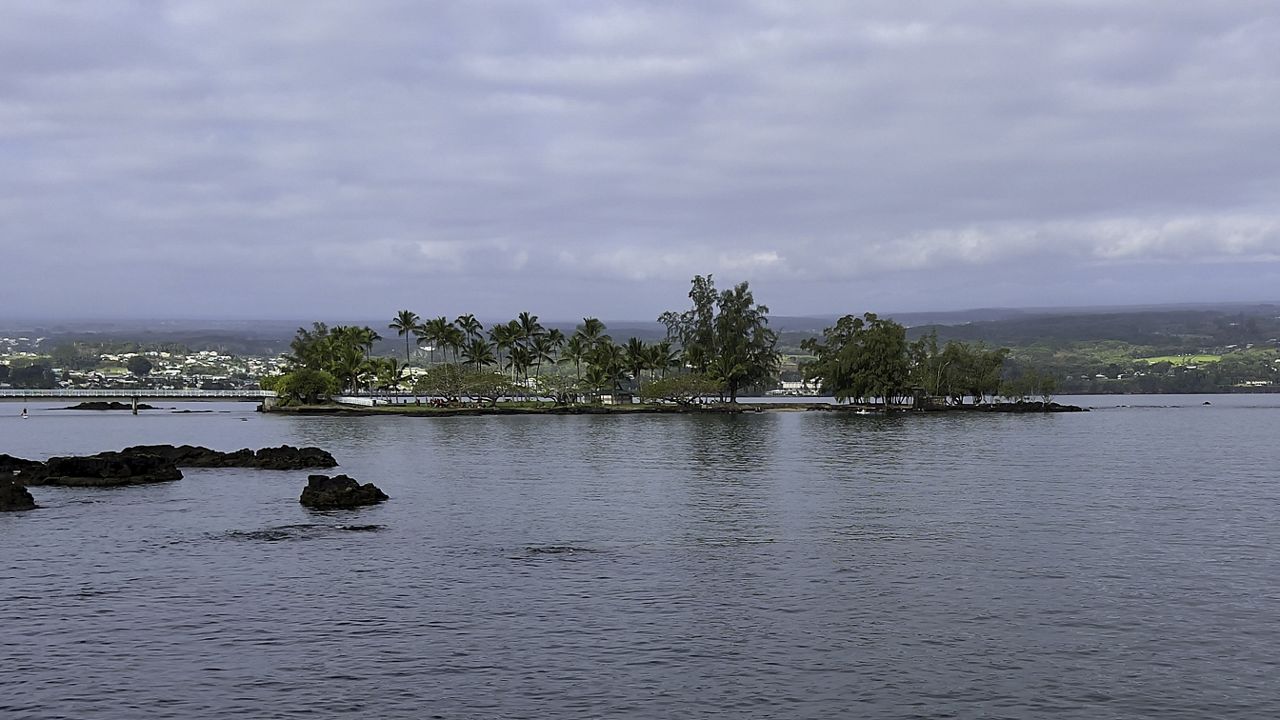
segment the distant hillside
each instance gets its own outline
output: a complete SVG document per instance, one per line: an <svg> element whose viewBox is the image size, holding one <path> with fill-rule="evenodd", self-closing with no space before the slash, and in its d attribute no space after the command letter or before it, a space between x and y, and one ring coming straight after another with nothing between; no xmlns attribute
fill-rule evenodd
<svg viewBox="0 0 1280 720"><path fill-rule="evenodd" d="M983 341L989 344L1014 347L1035 345L1060 346L1069 344L1111 341L1152 347L1173 352L1194 352L1209 346L1218 346L1274 343L1280 335L1280 305L1257 305L1226 310L1145 310L1081 314L1049 314L961 324L931 324L912 327L908 334L913 338L935 330L941 340Z"/></svg>

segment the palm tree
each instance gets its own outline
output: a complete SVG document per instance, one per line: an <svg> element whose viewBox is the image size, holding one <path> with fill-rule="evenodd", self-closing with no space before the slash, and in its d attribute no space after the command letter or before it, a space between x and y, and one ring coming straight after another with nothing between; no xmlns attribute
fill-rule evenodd
<svg viewBox="0 0 1280 720"><path fill-rule="evenodd" d="M374 342L380 338L375 331L367 327L345 326L335 326L330 333L330 341L337 347L352 346L362 351L367 358Z"/></svg>
<svg viewBox="0 0 1280 720"><path fill-rule="evenodd" d="M555 363L555 358L554 352L558 349L551 333L547 334L539 335L535 337L529 347L535 367L535 377L540 377L540 370L542 362Z"/></svg>
<svg viewBox="0 0 1280 720"><path fill-rule="evenodd" d="M664 340L648 346L650 369L654 371L661 371L661 377L665 378L669 368L679 367L682 363L680 350L673 349L672 344L669 340Z"/></svg>
<svg viewBox="0 0 1280 720"><path fill-rule="evenodd" d="M631 337L625 347L623 365L630 373L637 389L640 385L642 372L650 367L650 358L648 348L643 342L635 337Z"/></svg>
<svg viewBox="0 0 1280 720"><path fill-rule="evenodd" d="M599 342L589 353L587 359L589 376L592 370L600 370L616 381L624 373L625 363L625 353L621 347L611 342Z"/></svg>
<svg viewBox="0 0 1280 720"><path fill-rule="evenodd" d="M548 341L551 345L554 352L558 353L560 349L564 346L566 339L565 335L561 330L553 328L547 332Z"/></svg>
<svg viewBox="0 0 1280 720"><path fill-rule="evenodd" d="M538 316L532 315L526 311L519 314L515 322L518 323L519 331L519 337L527 343L531 343L546 332L544 328L538 321Z"/></svg>
<svg viewBox="0 0 1280 720"><path fill-rule="evenodd" d="M480 370L482 367L495 364L496 361L491 346L482 338L472 338L468 344L462 348L462 357L469 364L474 365L476 370Z"/></svg>
<svg viewBox="0 0 1280 720"><path fill-rule="evenodd" d="M455 363L458 361L458 354L460 350L466 342L466 334L462 329L454 325L449 325L445 329L442 343L452 351L453 359Z"/></svg>
<svg viewBox="0 0 1280 720"><path fill-rule="evenodd" d="M335 331L347 331L338 333L332 340L331 353L328 371L337 378L342 388L349 391L357 389L361 376L365 373L368 363L360 345L354 342L342 342L342 335L353 335L350 331L358 329L339 326Z"/></svg>
<svg viewBox="0 0 1280 720"><path fill-rule="evenodd" d="M454 323L458 328L464 332L467 341L478 338L483 338L484 327L472 314L464 314L455 319Z"/></svg>
<svg viewBox="0 0 1280 720"><path fill-rule="evenodd" d="M512 371L512 380L514 381L523 379L527 381L527 373L528 369L533 363L533 356L528 347L520 344L516 344L509 349L506 367Z"/></svg>
<svg viewBox="0 0 1280 720"><path fill-rule="evenodd" d="M410 360L410 334L414 333L420 329L419 320L419 316L415 313L408 310L401 310L387 327L397 331L397 335L405 337L406 353L406 365Z"/></svg>
<svg viewBox="0 0 1280 720"><path fill-rule="evenodd" d="M377 385L377 389L387 391L398 390L405 377L405 372L408 366L400 366L394 357L387 358L376 358L372 361L372 365Z"/></svg>
<svg viewBox="0 0 1280 720"><path fill-rule="evenodd" d="M431 349L431 362L435 363L435 350L442 345L449 336L452 325L445 316L441 316L429 320L423 323L420 333L419 342L429 342Z"/></svg>
<svg viewBox="0 0 1280 720"><path fill-rule="evenodd" d="M564 344L561 360L572 361L575 365L575 376L577 380L582 380L581 365L586 359L591 347L581 334L575 333Z"/></svg>
<svg viewBox="0 0 1280 720"><path fill-rule="evenodd" d="M365 357L367 358L371 352L374 344L383 338L378 333L368 326L364 326L359 328L352 328L355 337L360 345L364 350Z"/></svg>
<svg viewBox="0 0 1280 720"><path fill-rule="evenodd" d="M325 370L328 363L327 354L331 332L325 323L314 322L311 329L299 328L294 338L290 343L290 352L284 357L290 365L315 370Z"/></svg>
<svg viewBox="0 0 1280 720"><path fill-rule="evenodd" d="M514 345L517 340L510 326L506 324L497 324L490 328L488 335L491 342L496 351L498 360L500 365L505 365L504 358L504 351L508 350Z"/></svg>
<svg viewBox="0 0 1280 720"><path fill-rule="evenodd" d="M590 347L600 342L609 338L604 334L605 326L599 319L592 317L587 317L583 319L583 323L577 326L574 334L581 336Z"/></svg>

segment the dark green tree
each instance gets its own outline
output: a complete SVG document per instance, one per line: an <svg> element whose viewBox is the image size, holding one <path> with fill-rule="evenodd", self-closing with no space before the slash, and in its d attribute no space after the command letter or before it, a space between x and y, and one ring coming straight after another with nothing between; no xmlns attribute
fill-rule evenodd
<svg viewBox="0 0 1280 720"><path fill-rule="evenodd" d="M127 361L126 366L130 373L139 378L145 378L154 368L153 364L149 359L142 355L135 355Z"/></svg>
<svg viewBox="0 0 1280 720"><path fill-rule="evenodd" d="M328 372L303 368L299 368L283 375L275 380L273 389L287 402L306 404L314 404L337 393L340 389L338 380Z"/></svg>
<svg viewBox="0 0 1280 720"><path fill-rule="evenodd" d="M816 356L816 360L805 367L805 379L819 381L823 392L830 394L839 401L883 399L886 405L909 394L909 369L905 328L892 320L880 318L872 312L860 317L849 315L840 318L835 326L825 329L822 338L805 340L802 347Z"/></svg>
<svg viewBox="0 0 1280 720"><path fill-rule="evenodd" d="M14 388L29 389L49 389L57 387L57 380L50 367L42 363L33 363L25 366L15 366L10 368L9 381Z"/></svg>
<svg viewBox="0 0 1280 720"><path fill-rule="evenodd" d="M776 350L777 336L768 326L768 306L756 304L747 282L740 283L731 289L716 293L712 277L708 275L694 277L689 295L693 305L689 311L664 313L659 319L667 328L669 338L680 343L685 364L722 384L730 402L736 402L738 394L743 388L773 384L780 360Z"/></svg>

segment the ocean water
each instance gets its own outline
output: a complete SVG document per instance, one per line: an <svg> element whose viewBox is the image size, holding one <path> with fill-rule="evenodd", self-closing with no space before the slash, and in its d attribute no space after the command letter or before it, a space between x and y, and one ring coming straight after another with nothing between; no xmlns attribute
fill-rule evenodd
<svg viewBox="0 0 1280 720"><path fill-rule="evenodd" d="M1097 409L1085 414L865 417L794 411L725 416L366 418L263 416L246 404L192 404L138 415L58 410L51 404L0 405L0 452L37 459L152 443L195 443L223 450L290 443L328 448L348 475L383 488L390 502L354 511L317 513L297 504L307 472L192 469L178 482L121 489L31 488L41 509L0 515L0 718L30 718L1027 718L1272 718L1280 714L1280 497L1280 395L1066 398Z"/></svg>

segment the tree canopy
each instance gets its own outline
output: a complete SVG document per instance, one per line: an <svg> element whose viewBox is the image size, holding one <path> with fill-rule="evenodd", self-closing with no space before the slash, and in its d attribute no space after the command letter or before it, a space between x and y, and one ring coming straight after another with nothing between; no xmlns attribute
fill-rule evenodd
<svg viewBox="0 0 1280 720"><path fill-rule="evenodd" d="M139 378L147 376L154 368L153 364L149 359L142 355L135 355L127 361L126 366L130 373Z"/></svg>
<svg viewBox="0 0 1280 720"><path fill-rule="evenodd" d="M835 326L825 329L822 339L808 339L801 345L818 358L805 368L805 379L819 381L823 392L830 394L839 401L880 399L887 403L909 394L909 370L905 329L895 321L879 318L875 313L867 313L860 317L847 315L839 319Z"/></svg>
<svg viewBox="0 0 1280 720"><path fill-rule="evenodd" d="M685 366L720 383L730 402L736 402L738 393L745 388L773 384L780 359L776 349L778 335L768 327L768 307L762 304L756 304L747 282L742 282L728 290L717 292L711 275L694 277L689 295L693 307L683 312L670 311L660 316L658 320L666 326L669 340L679 343Z"/></svg>
<svg viewBox="0 0 1280 720"><path fill-rule="evenodd" d="M842 400L895 402L917 393L944 397L958 405L967 395L979 403L999 392L1003 367L1008 353L1007 349L989 350L980 344L973 346L952 340L939 352L936 334L928 334L911 343L907 343L905 327L893 321L868 312L860 317L849 315L840 318L834 326L825 329L821 338L810 338L801 345L817 358L804 367L804 378L819 382L822 391Z"/></svg>

